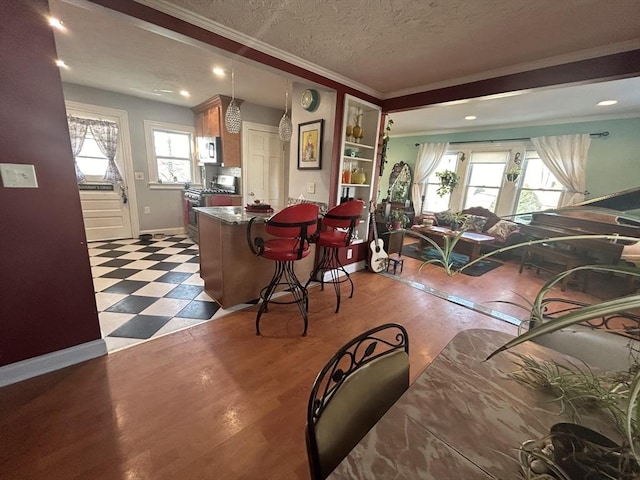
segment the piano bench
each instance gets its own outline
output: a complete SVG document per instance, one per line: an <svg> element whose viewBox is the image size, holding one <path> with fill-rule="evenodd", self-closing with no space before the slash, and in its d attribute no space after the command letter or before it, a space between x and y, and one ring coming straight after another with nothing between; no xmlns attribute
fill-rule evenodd
<svg viewBox="0 0 640 480"><path fill-rule="evenodd" d="M519 271L520 275L525 267L535 267L537 275L542 270L554 273L559 273L582 265L586 265L592 263L588 257L578 255L566 250L543 244L528 245L521 259ZM561 291L565 291L567 285L572 275L564 277L561 283ZM585 291L587 284L586 271L582 286L582 291Z"/></svg>

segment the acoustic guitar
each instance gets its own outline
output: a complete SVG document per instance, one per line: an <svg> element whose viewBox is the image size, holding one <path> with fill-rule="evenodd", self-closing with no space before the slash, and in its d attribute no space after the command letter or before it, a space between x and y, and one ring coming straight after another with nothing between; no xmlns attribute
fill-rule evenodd
<svg viewBox="0 0 640 480"><path fill-rule="evenodd" d="M388 260L388 255L384 250L384 243L382 239L378 238L377 230L375 220L375 212L376 208L373 202L370 203L370 222L373 232L373 241L370 242L370 249L371 251L369 261L369 267L373 272L378 273L386 269Z"/></svg>

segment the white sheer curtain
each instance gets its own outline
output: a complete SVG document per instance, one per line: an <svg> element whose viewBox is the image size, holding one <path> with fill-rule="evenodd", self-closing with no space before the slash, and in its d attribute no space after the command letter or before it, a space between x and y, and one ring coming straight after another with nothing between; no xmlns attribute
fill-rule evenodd
<svg viewBox="0 0 640 480"><path fill-rule="evenodd" d="M530 138L542 161L551 171L567 191L561 196L559 207L571 205L584 200L586 183L585 178L585 165L591 140L589 134L570 135L535 137Z"/></svg>
<svg viewBox="0 0 640 480"><path fill-rule="evenodd" d="M450 143L422 143L419 148L416 163L414 170L414 176L412 188L412 198L414 211L418 216L422 211L423 195L426 182L428 178L433 172L444 155Z"/></svg>

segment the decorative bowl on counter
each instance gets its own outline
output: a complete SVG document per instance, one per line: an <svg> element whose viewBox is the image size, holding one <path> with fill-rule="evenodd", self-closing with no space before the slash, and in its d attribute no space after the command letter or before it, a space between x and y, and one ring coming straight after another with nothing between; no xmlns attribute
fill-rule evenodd
<svg viewBox="0 0 640 480"><path fill-rule="evenodd" d="M272 213L273 209L271 208L270 204L259 203L256 203L252 204L247 204L244 209L248 212L261 213Z"/></svg>

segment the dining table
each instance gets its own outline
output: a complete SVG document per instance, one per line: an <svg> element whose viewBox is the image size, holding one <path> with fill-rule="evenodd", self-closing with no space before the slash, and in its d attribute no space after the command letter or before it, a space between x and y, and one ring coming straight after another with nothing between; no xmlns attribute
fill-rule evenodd
<svg viewBox="0 0 640 480"><path fill-rule="evenodd" d="M520 478L519 446L529 440L537 440L549 435L550 427L556 423L577 420L550 393L515 380L508 375L518 370L519 354L541 361L552 361L586 367L580 361L533 342L527 342L486 360L488 355L514 337L503 332L484 329L471 329L459 332L421 373L405 392L350 452L329 476L329 480L374 479L378 480L511 479ZM597 430L615 440L621 440L610 419L591 412L581 416L580 423Z"/></svg>

